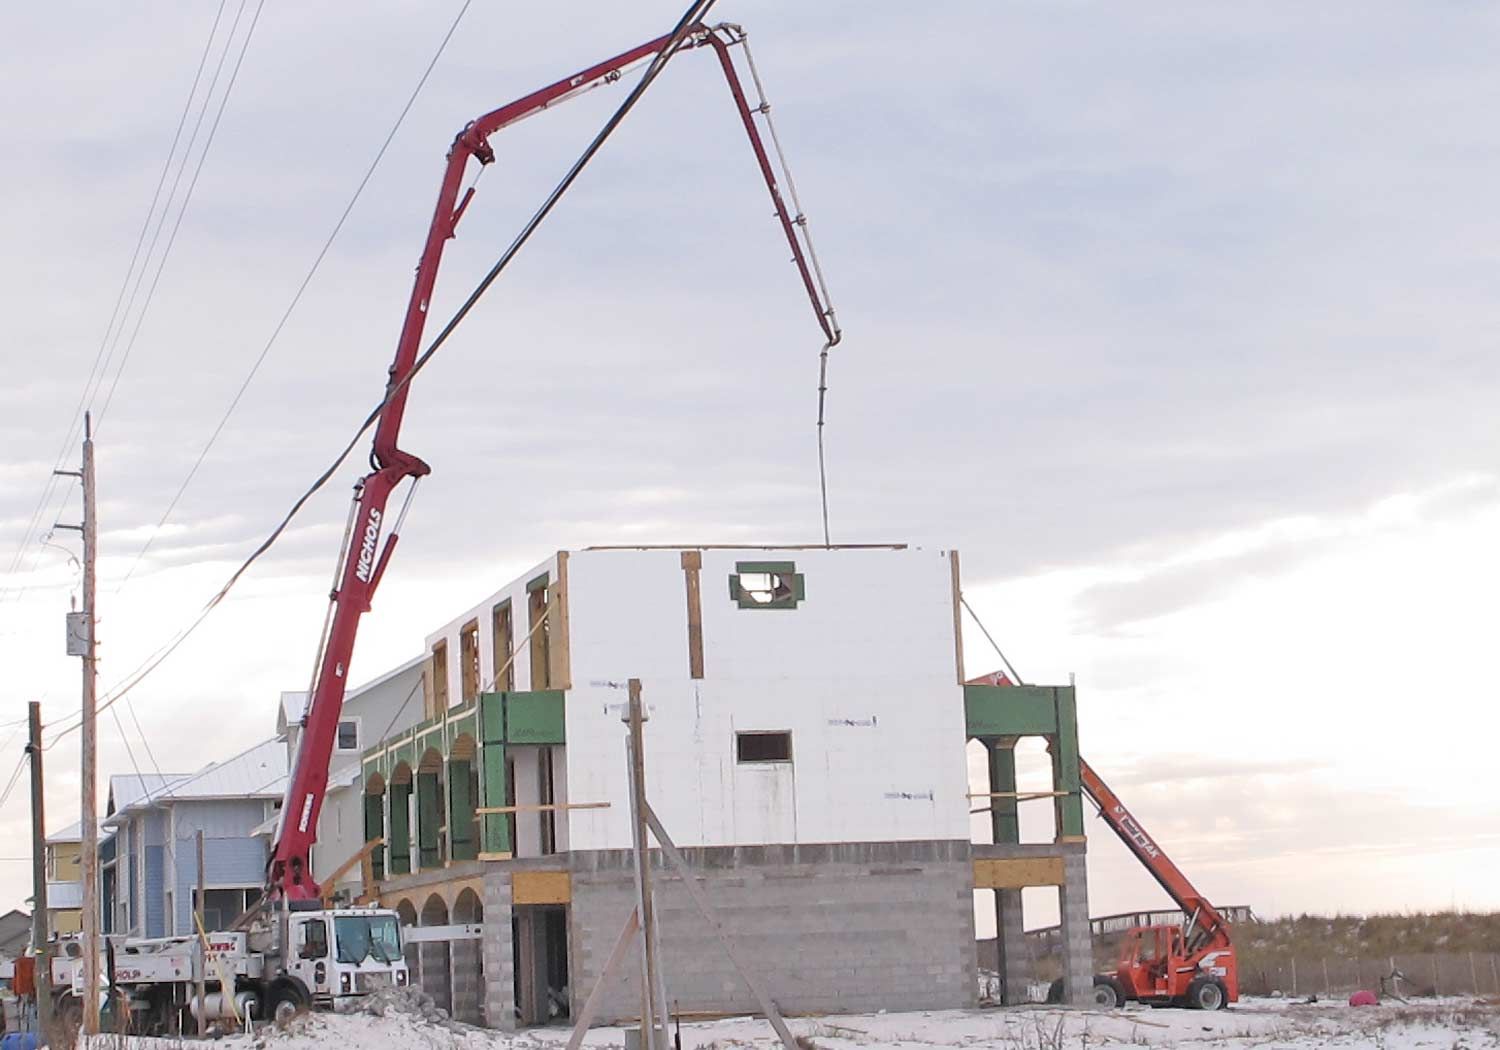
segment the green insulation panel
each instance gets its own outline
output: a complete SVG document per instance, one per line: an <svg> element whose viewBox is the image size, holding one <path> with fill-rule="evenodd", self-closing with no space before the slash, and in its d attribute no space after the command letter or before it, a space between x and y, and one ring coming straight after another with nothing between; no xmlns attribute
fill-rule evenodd
<svg viewBox="0 0 1500 1050"><path fill-rule="evenodd" d="M480 712L479 721L481 733L480 738L484 743L503 743L505 739L504 700L506 694L498 692L483 693L480 698Z"/></svg>
<svg viewBox="0 0 1500 1050"><path fill-rule="evenodd" d="M505 739L508 744L559 745L565 743L564 694L560 689L505 693Z"/></svg>
<svg viewBox="0 0 1500 1050"><path fill-rule="evenodd" d="M416 778L419 866L423 869L438 868L442 863L441 852L439 848L441 815L439 780L437 773L419 773Z"/></svg>
<svg viewBox="0 0 1500 1050"><path fill-rule="evenodd" d="M1058 730L1058 694L1064 692L1071 696L1073 687L964 685L964 696L968 737L978 738L1012 736L1050 736Z"/></svg>
<svg viewBox="0 0 1500 1050"><path fill-rule="evenodd" d="M482 798L486 807L501 807L509 804L507 785L505 748L503 744L489 743L482 750ZM510 853L511 847L508 822L504 814L484 814L482 822L482 848L485 853Z"/></svg>
<svg viewBox="0 0 1500 1050"><path fill-rule="evenodd" d="M383 839L385 835L384 822L384 796L365 794L364 799L364 835L366 844L373 840ZM371 854L371 867L374 880L379 881L385 877L385 845L373 847Z"/></svg>
<svg viewBox="0 0 1500 1050"><path fill-rule="evenodd" d="M453 860L474 860L478 854L475 826L475 801L473 797L472 764L466 760L452 760L449 764L449 812L450 852Z"/></svg>
<svg viewBox="0 0 1500 1050"><path fill-rule="evenodd" d="M388 792L390 801L389 870L393 875L410 874L409 800L412 788L409 783L390 785Z"/></svg>

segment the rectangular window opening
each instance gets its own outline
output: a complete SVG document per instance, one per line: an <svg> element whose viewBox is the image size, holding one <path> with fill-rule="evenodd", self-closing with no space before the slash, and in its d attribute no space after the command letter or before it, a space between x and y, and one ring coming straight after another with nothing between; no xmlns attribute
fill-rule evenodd
<svg viewBox="0 0 1500 1050"><path fill-rule="evenodd" d="M434 715L445 712L448 706L448 669L446 641L438 641L432 646L431 667L432 693L432 710L429 714Z"/></svg>
<svg viewBox="0 0 1500 1050"><path fill-rule="evenodd" d="M337 750L345 752L350 751L355 751L359 749L359 727L357 719L344 719L339 722L337 730Z"/></svg>
<svg viewBox="0 0 1500 1050"><path fill-rule="evenodd" d="M550 618L548 612L551 589L545 584L530 590L528 594L528 626L531 631L529 654L531 689L536 690L550 689Z"/></svg>
<svg viewBox="0 0 1500 1050"><path fill-rule="evenodd" d="M792 761L791 736L790 731L775 731L773 732L742 732L737 734L736 743L736 754L738 763L764 763L787 762Z"/></svg>
<svg viewBox="0 0 1500 1050"><path fill-rule="evenodd" d="M479 624L477 619L463 626L460 631L461 702L467 703L477 698L480 686Z"/></svg>
<svg viewBox="0 0 1500 1050"><path fill-rule="evenodd" d="M511 604L507 601L495 607L492 613L495 679L493 688L497 691L508 692L514 690L513 662L513 634Z"/></svg>

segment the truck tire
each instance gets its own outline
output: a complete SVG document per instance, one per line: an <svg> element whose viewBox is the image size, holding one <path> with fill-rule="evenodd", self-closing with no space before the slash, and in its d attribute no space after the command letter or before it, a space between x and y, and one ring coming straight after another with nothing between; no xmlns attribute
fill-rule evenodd
<svg viewBox="0 0 1500 1050"><path fill-rule="evenodd" d="M311 998L305 986L299 979L289 976L284 976L273 982L264 1000L263 1013L264 1019L283 1024L297 1014L307 1010L311 1004Z"/></svg>
<svg viewBox="0 0 1500 1050"><path fill-rule="evenodd" d="M1117 980L1113 977L1106 975L1096 975L1093 981L1092 1002L1095 1007L1106 1009L1113 1009L1118 1007L1125 1001L1125 997Z"/></svg>
<svg viewBox="0 0 1500 1050"><path fill-rule="evenodd" d="M1216 978L1206 977L1199 977L1190 984L1187 995L1187 1005L1193 1009L1213 1011L1221 1009L1227 1004L1227 995L1223 985Z"/></svg>

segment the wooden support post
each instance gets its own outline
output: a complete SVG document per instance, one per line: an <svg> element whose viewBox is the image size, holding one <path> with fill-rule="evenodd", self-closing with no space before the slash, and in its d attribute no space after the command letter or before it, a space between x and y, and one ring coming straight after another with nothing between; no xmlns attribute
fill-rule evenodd
<svg viewBox="0 0 1500 1050"><path fill-rule="evenodd" d="M195 922L199 935L195 943L194 963L195 977L195 990L197 998L197 1030L200 1037L206 1035L207 1023L206 998L206 971L207 959L204 947L204 909L206 893L206 875L204 833L200 827L195 834L196 850L197 898L194 910Z"/></svg>
<svg viewBox="0 0 1500 1050"><path fill-rule="evenodd" d="M43 752L39 701L28 704L29 738L27 750L30 762L33 870L33 915L32 936L35 948L35 976L38 1034L51 1045L54 1032L50 963L51 955L46 875L43 782Z"/></svg>
<svg viewBox="0 0 1500 1050"><path fill-rule="evenodd" d="M704 675L704 647L702 617L701 582L702 552L697 550L681 551L681 565L685 573L688 626L689 670L691 679L702 679Z"/></svg>
<svg viewBox="0 0 1500 1050"><path fill-rule="evenodd" d="M646 821L646 806L643 737L644 716L640 699L641 687L639 679L631 678L628 682L628 720L627 752L631 794L631 809L636 888L642 938L642 1005L641 1020L642 1046L648 1050L666 1050L662 1043L667 1023L664 988L658 963L657 937Z"/></svg>
<svg viewBox="0 0 1500 1050"><path fill-rule="evenodd" d="M747 985L760 1006L763 1013L781 1040L785 1050L800 1050L782 1015L757 976L742 963L727 932L712 911L708 901L694 874L652 809L647 805L645 809L646 821L668 860L677 870L695 906L718 938L730 961Z"/></svg>

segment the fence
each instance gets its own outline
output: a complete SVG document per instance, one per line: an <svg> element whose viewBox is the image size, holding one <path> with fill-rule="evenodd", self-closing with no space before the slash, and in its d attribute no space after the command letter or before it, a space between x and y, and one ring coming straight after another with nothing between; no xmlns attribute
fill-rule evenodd
<svg viewBox="0 0 1500 1050"><path fill-rule="evenodd" d="M1384 990L1406 996L1459 995L1500 996L1500 952L1423 953L1361 958L1290 955L1242 951L1238 954L1241 993L1252 995L1280 994L1296 997L1316 995L1323 997L1342 996L1358 989ZM1400 981L1391 981L1392 972L1400 974Z"/></svg>

